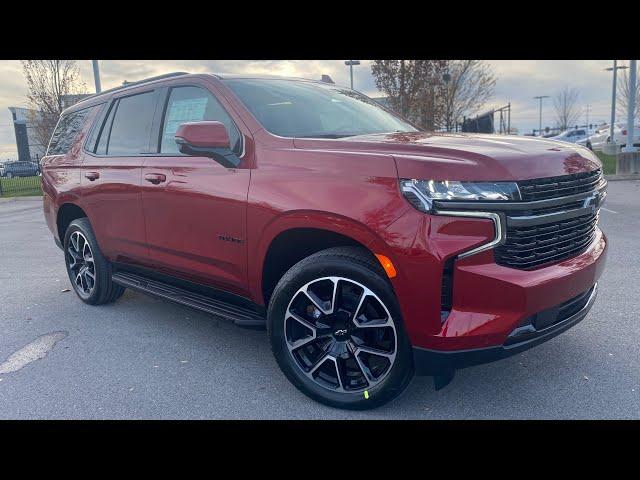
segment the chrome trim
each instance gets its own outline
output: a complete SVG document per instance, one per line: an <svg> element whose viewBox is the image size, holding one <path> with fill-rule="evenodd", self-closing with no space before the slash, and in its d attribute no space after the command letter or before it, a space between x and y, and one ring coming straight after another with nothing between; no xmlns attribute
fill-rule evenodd
<svg viewBox="0 0 640 480"><path fill-rule="evenodd" d="M505 241L506 239L506 231L503 227L503 221L500 215L496 213L490 212L462 211L434 211L434 214L440 215L464 217L477 218L485 218L490 219L494 222L495 235L494 239L489 242L457 255L458 258L465 258L470 256L492 248Z"/></svg>
<svg viewBox="0 0 640 480"><path fill-rule="evenodd" d="M574 209L571 209L545 214L526 216L507 216L507 222L508 226L519 227L526 227L535 226L562 221L578 217L595 214L600 209L591 206Z"/></svg>

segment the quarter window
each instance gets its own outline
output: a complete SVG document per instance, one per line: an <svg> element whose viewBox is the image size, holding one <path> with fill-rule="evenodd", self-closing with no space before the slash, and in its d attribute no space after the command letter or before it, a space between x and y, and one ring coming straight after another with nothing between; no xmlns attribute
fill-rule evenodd
<svg viewBox="0 0 640 480"><path fill-rule="evenodd" d="M66 154L71 147L78 133L84 125L88 113L90 112L91 108L87 108L75 112L63 115L60 119L51 138L48 149L47 155L59 155Z"/></svg>
<svg viewBox="0 0 640 480"><path fill-rule="evenodd" d="M203 88L190 86L176 87L171 89L163 122L161 140L161 153L178 153L178 147L175 141L175 134L181 124L186 122L203 121L218 121L224 124L229 135L232 150L237 153L241 147L240 133L228 114L213 95Z"/></svg>

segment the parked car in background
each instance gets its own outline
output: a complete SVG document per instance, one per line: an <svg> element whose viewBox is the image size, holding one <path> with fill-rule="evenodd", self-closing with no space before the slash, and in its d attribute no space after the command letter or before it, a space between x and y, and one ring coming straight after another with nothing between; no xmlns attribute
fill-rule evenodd
<svg viewBox="0 0 640 480"><path fill-rule="evenodd" d="M549 137L550 140L555 140L568 142L572 143L576 143L580 140L586 139L589 135L589 131L586 129L569 129L571 130L566 130L559 134L554 136Z"/></svg>
<svg viewBox="0 0 640 480"><path fill-rule="evenodd" d="M38 163L28 161L16 162L11 162L0 164L0 176L9 178L18 177L23 177L34 176L38 175L40 171Z"/></svg>
<svg viewBox="0 0 640 480"><path fill-rule="evenodd" d="M587 137L576 141L575 144L586 147L592 150L594 150L593 146L596 145L598 150L602 150L601 144L606 143L606 139L610 128L608 125L604 124L596 128L594 132Z"/></svg>
<svg viewBox="0 0 640 480"><path fill-rule="evenodd" d="M592 135L578 143L585 146L590 149L596 151L602 151L605 144L609 143L610 139L610 127L605 125L596 130L596 132ZM615 143L622 147L626 147L628 133L627 128L625 123L616 123L614 129L614 137ZM640 125L634 125L634 146L640 146Z"/></svg>

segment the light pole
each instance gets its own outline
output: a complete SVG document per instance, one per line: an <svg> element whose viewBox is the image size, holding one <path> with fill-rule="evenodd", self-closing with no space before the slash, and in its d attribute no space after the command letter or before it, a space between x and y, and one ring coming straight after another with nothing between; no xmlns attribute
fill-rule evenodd
<svg viewBox="0 0 640 480"><path fill-rule="evenodd" d="M350 67L350 81L351 89L353 89L353 66L356 65L354 66L360 65L360 61L358 60L347 60L344 64Z"/></svg>
<svg viewBox="0 0 640 480"><path fill-rule="evenodd" d="M92 60L95 85L96 92L97 94L101 93L101 85L99 68L98 61L96 60Z"/></svg>
<svg viewBox="0 0 640 480"><path fill-rule="evenodd" d="M617 60L613 60L613 67L606 68L605 71L613 71L612 99L611 111L611 115L610 134L609 143L615 143L614 132L615 118L616 98L617 76L617 70L622 69L626 69L629 67L623 66L617 66Z"/></svg>
<svg viewBox="0 0 640 480"><path fill-rule="evenodd" d="M630 63L629 88L628 114L627 121L627 139L626 146L623 151L626 152L635 152L636 150L634 146L634 127L636 99L636 60L631 60Z"/></svg>
<svg viewBox="0 0 640 480"><path fill-rule="evenodd" d="M542 114L542 100L545 98L551 98L548 96L537 96L533 98L539 100L539 129L540 137L542 137L542 120L541 122Z"/></svg>
<svg viewBox="0 0 640 480"><path fill-rule="evenodd" d="M587 134L589 134L589 114L591 107L588 103L586 106L586 126Z"/></svg>

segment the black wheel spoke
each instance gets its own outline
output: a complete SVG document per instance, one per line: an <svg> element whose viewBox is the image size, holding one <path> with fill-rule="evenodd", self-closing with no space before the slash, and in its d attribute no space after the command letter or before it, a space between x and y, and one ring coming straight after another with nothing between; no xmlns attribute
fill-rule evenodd
<svg viewBox="0 0 640 480"><path fill-rule="evenodd" d="M397 345L395 325L387 308L375 293L363 285L353 280L341 277L326 277L312 281L298 290L289 304L285 320L285 336L289 352L305 375L318 384L331 390L346 393L358 393L377 384L384 379L394 363Z"/></svg>

